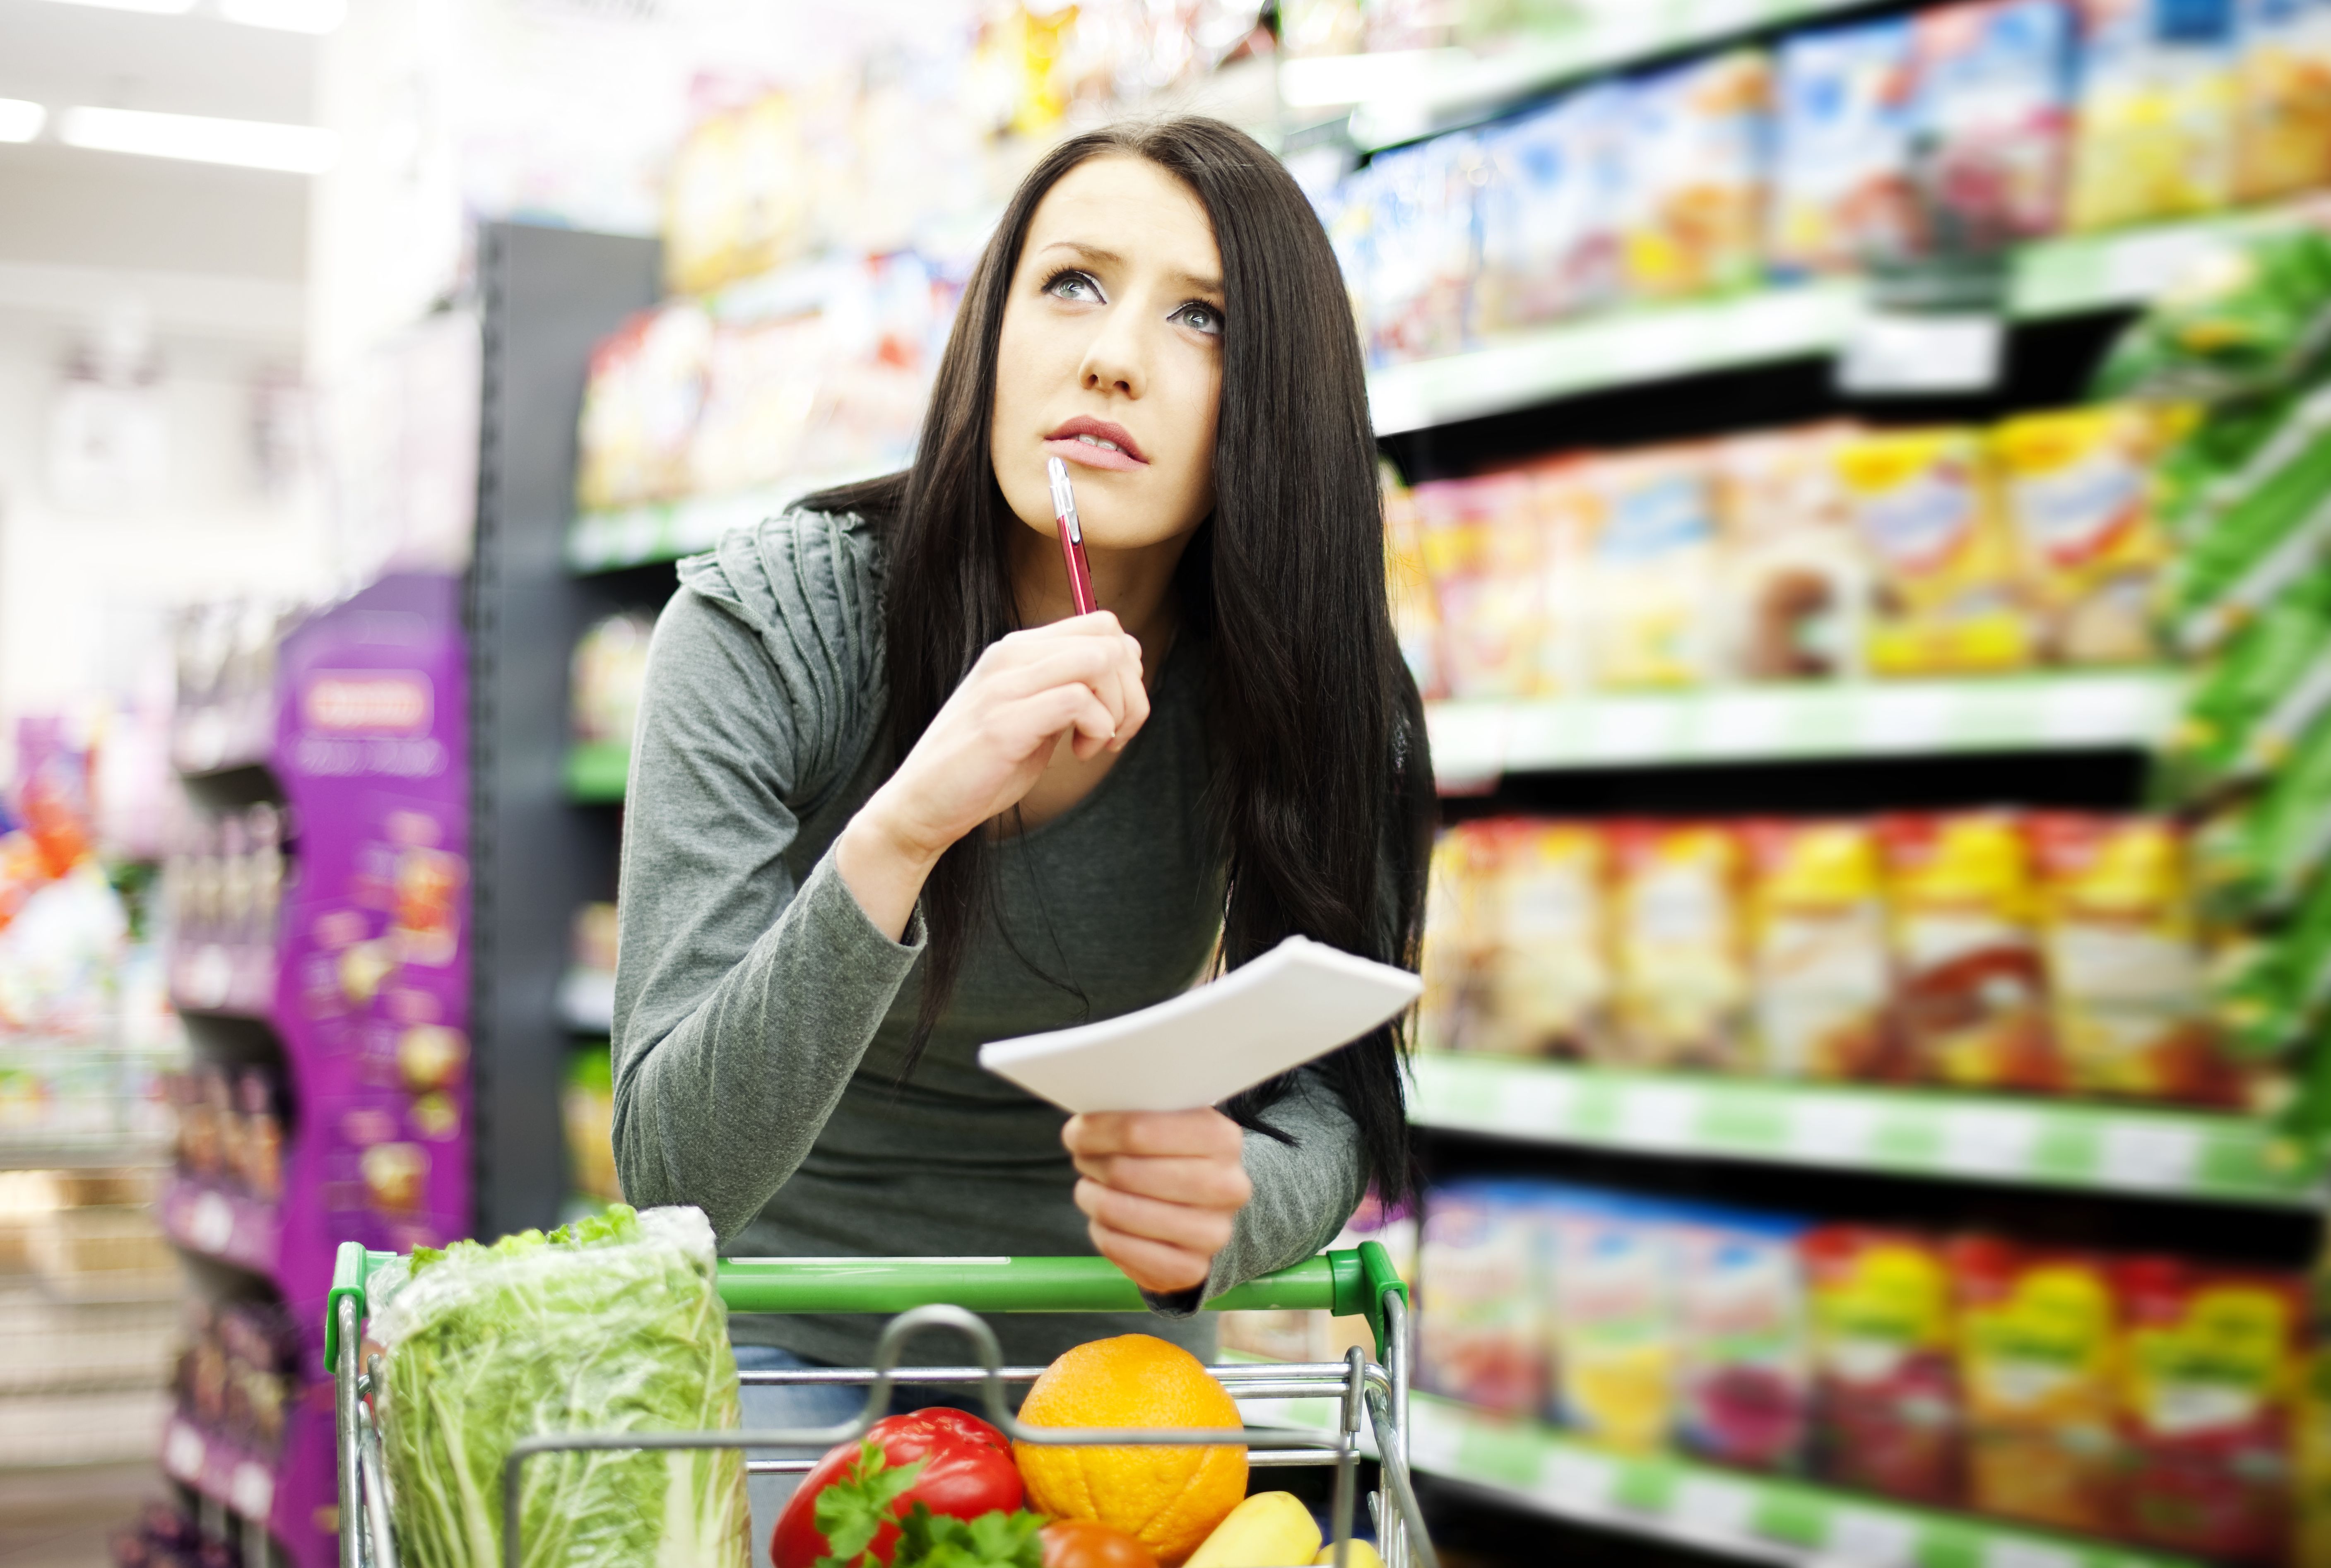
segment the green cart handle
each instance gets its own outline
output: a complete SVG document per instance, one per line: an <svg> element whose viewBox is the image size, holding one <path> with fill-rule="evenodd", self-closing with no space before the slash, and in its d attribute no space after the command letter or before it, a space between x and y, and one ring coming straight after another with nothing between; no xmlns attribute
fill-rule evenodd
<svg viewBox="0 0 2331 1568"><path fill-rule="evenodd" d="M1139 1312L1146 1307L1137 1288L1110 1261L1099 1257L719 1259L715 1284L731 1311L748 1313L832 1313L892 1315L920 1306L944 1303L983 1313ZM1365 1240L1356 1249L1330 1250L1247 1282L1204 1304L1205 1310L1284 1309L1325 1310L1335 1316L1363 1316L1370 1326L1379 1362L1385 1356L1383 1298L1388 1290L1408 1295L1382 1245ZM338 1304L352 1297L359 1322L365 1318L367 1277L396 1256L349 1242L340 1245L326 1312L326 1365L338 1367Z"/></svg>

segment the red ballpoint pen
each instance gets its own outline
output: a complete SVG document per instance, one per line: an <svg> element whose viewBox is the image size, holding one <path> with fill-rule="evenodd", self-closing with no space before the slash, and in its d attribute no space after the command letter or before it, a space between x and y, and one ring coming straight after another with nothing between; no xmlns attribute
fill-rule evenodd
<svg viewBox="0 0 2331 1568"><path fill-rule="evenodd" d="M1064 461L1056 456L1048 458L1048 471L1059 537L1072 597L1078 614L1091 613L1098 608L1073 495Z"/></svg>

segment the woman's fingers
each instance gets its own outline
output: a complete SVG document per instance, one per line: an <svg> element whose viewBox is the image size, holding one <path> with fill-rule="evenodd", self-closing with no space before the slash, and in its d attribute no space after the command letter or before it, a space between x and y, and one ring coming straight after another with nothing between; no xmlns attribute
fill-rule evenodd
<svg viewBox="0 0 2331 1568"><path fill-rule="evenodd" d="M1089 1233L1098 1252L1118 1266L1140 1288L1168 1294L1203 1285L1211 1274L1212 1257L1118 1231L1094 1221L1089 1224Z"/></svg>
<svg viewBox="0 0 2331 1568"><path fill-rule="evenodd" d="M1112 1112L1083 1113L1071 1117L1062 1131L1063 1145L1075 1155L1109 1155L1236 1157L1243 1147L1243 1132L1227 1117L1211 1107L1180 1112Z"/></svg>
<svg viewBox="0 0 2331 1568"><path fill-rule="evenodd" d="M1168 1202L1236 1211L1252 1197L1252 1185L1242 1164L1216 1158L1112 1155L1076 1157L1074 1166L1081 1175L1119 1191Z"/></svg>
<svg viewBox="0 0 2331 1568"><path fill-rule="evenodd" d="M1073 1196L1078 1206L1092 1221L1127 1235L1201 1253L1209 1259L1231 1240L1235 1211L1197 1207L1130 1193L1088 1178L1078 1181Z"/></svg>

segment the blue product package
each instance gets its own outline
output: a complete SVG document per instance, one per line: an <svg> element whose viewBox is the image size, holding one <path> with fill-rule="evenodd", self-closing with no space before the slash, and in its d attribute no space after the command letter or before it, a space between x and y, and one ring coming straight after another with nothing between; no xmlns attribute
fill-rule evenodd
<svg viewBox="0 0 2331 1568"><path fill-rule="evenodd" d="M1907 257L1920 249L1919 213L1911 181L1913 116L1912 28L1907 19L1891 19L1798 34L1781 45L1776 66L1775 157L1769 250L1774 267L1784 277L1834 271Z"/></svg>
<svg viewBox="0 0 2331 1568"><path fill-rule="evenodd" d="M1480 151L1487 177L1479 192L1480 268L1473 301L1479 329L1489 333L1602 309L1621 295L1618 194L1628 90L1617 83L1593 85L1483 133Z"/></svg>
<svg viewBox="0 0 2331 1568"><path fill-rule="evenodd" d="M1469 132L1448 134L1383 155L1371 163L1372 214L1369 221L1368 314L1372 357L1380 365L1453 354L1466 345L1469 298L1478 258L1475 175L1479 171L1479 138Z"/></svg>
<svg viewBox="0 0 2331 1568"><path fill-rule="evenodd" d="M1743 48L1645 78L1629 87L1619 199L1627 290L1632 295L1651 299L1744 288L1761 280L1768 178L1771 77L1769 58L1760 50Z"/></svg>
<svg viewBox="0 0 2331 1568"><path fill-rule="evenodd" d="M1791 1472L1803 1468L1810 1436L1812 1402L1811 1331L1800 1242L1809 1225L1796 1218L1711 1207L1679 1218L1670 1243L1675 1259L1674 1308L1679 1348L1676 1386L1678 1434L1685 1450L1718 1462L1758 1470Z"/></svg>
<svg viewBox="0 0 2331 1568"><path fill-rule="evenodd" d="M1544 1221L1550 1278L1552 1368L1548 1414L1594 1443L1624 1452L1649 1454L1667 1445L1672 1430L1676 1339L1673 1304L1675 1223L1687 1207L1657 1199L1572 1188L1554 1194Z"/></svg>
<svg viewBox="0 0 2331 1568"><path fill-rule="evenodd" d="M1486 1410L1514 1415L1530 1415L1543 1404L1546 1383L1541 1205L1527 1189L1491 1182L1460 1182L1434 1187L1426 1194L1418 1255L1418 1367L1422 1387Z"/></svg>
<svg viewBox="0 0 2331 1568"><path fill-rule="evenodd" d="M2061 0L1974 0L1918 14L1913 20L1917 98L1913 171L1933 248L1949 254L1980 253L2055 231L2060 225L2069 131L2074 26L2072 12Z"/></svg>

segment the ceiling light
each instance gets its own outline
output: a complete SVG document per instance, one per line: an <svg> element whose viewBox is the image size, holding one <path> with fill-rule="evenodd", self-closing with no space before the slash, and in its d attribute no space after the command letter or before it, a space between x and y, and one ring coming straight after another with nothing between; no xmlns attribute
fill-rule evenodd
<svg viewBox="0 0 2331 1568"><path fill-rule="evenodd" d="M192 9L196 0L65 0L69 3L96 7L157 14L181 14Z"/></svg>
<svg viewBox="0 0 2331 1568"><path fill-rule="evenodd" d="M347 14L347 0L220 0L219 14L227 21L251 25L319 35L329 33L338 27Z"/></svg>
<svg viewBox="0 0 2331 1568"><path fill-rule="evenodd" d="M61 120L60 139L79 147L316 175L331 166L338 151L336 133L321 128L131 110L85 107L68 109Z"/></svg>
<svg viewBox="0 0 2331 1568"><path fill-rule="evenodd" d="M36 102L0 98L0 143L20 143L31 141L37 136L46 119L46 109Z"/></svg>

